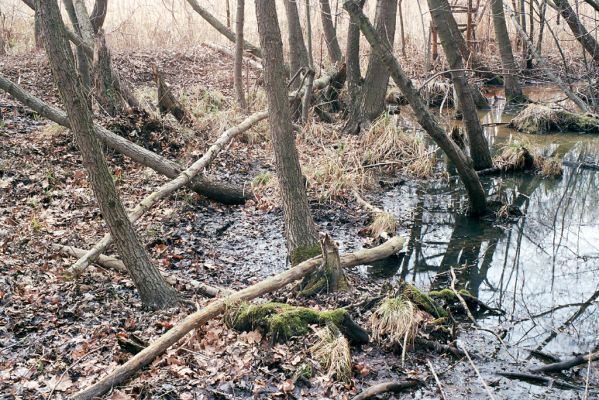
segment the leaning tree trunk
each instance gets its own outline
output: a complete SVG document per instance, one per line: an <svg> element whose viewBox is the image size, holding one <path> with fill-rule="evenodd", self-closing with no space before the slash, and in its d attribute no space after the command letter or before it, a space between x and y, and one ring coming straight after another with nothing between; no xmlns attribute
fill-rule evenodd
<svg viewBox="0 0 599 400"><path fill-rule="evenodd" d="M150 308L163 308L177 303L176 291L167 284L153 264L137 236L116 191L111 173L107 165L99 142L95 135L91 112L87 105L86 98L76 74L73 57L64 32L64 27L56 0L36 0L36 11L42 25L46 50L55 81L67 110L70 126L81 153L83 162L90 177L91 185L98 202L100 210L115 240L118 251L130 274L139 292L143 305Z"/></svg>
<svg viewBox="0 0 599 400"><path fill-rule="evenodd" d="M321 18L325 40L329 56L332 63L336 64L342 61L342 54L337 37L336 31L334 26L333 21L329 0L320 0L321 10Z"/></svg>
<svg viewBox="0 0 599 400"><path fill-rule="evenodd" d="M363 87L363 95L362 104L364 116L368 121L372 121L380 116L385 111L385 98L387 90L389 78L389 72L381 62L375 52L371 52L369 58L368 67ZM397 0L377 0L375 19L375 29L378 34L390 48L393 48L396 22L397 6Z"/></svg>
<svg viewBox="0 0 599 400"><path fill-rule="evenodd" d="M81 37L85 43L91 47L93 53L93 38L86 32L84 32L84 23L80 23L80 16L77 11L74 0L64 0L64 4L75 33ZM91 57L88 57L83 48L77 46L77 64L79 73L86 93L90 92L92 81L91 75L92 76L90 64Z"/></svg>
<svg viewBox="0 0 599 400"><path fill-rule="evenodd" d="M287 92L285 86L285 73L282 54L282 44L274 0L256 0L256 11L261 48L263 52L264 78L268 101L269 121L277 175L279 182L282 201L285 218L285 226L288 251L293 265L320 253L316 228L311 215L293 132Z"/></svg>
<svg viewBox="0 0 599 400"><path fill-rule="evenodd" d="M593 59L595 63L599 64L599 44L587 29L582 24L576 13L572 8L567 0L554 0L554 2L557 7L559 12L566 21L576 38Z"/></svg>
<svg viewBox="0 0 599 400"><path fill-rule="evenodd" d="M308 65L308 56L302 32L296 0L284 0L284 4L285 8L288 26L288 37L290 76L294 76L300 68L307 67ZM294 88L298 88L301 82L301 79L296 79L292 86Z"/></svg>
<svg viewBox="0 0 599 400"><path fill-rule="evenodd" d="M381 62L388 70L392 78L408 101L419 123L455 165L459 175L465 187L469 197L471 214L478 216L486 214L486 200L485 193L477 174L470 164L470 160L447 135L431 113L410 79L407 76L394 56L388 43L381 38L361 10L357 2L353 0L344 0L344 7L350 15L354 23L358 24L362 32Z"/></svg>
<svg viewBox="0 0 599 400"><path fill-rule="evenodd" d="M120 92L115 89L112 63L110 53L106 45L104 34L102 28L97 33L94 47L93 70L93 78L94 96L101 108L109 115L114 117L122 111L125 107L126 103Z"/></svg>
<svg viewBox="0 0 599 400"><path fill-rule="evenodd" d="M234 83L238 105L241 109L245 110L247 106L243 86L243 76L242 74L243 62L244 20L244 8L245 0L237 0L236 17L236 40L234 66Z"/></svg>
<svg viewBox="0 0 599 400"><path fill-rule="evenodd" d="M97 34L103 26L106 16L107 12L108 0L95 0L94 7L90 16L90 21L92 25L94 34Z"/></svg>
<svg viewBox="0 0 599 400"><path fill-rule="evenodd" d="M457 44L462 35L454 18L447 0L427 0L432 18L435 24L450 68L454 86L463 117L464 123L470 144L470 153L473 163L473 167L477 170L489 168L493 165L488 144L479 120L472 93L472 88L469 84L465 73L461 55Z"/></svg>
<svg viewBox="0 0 599 400"><path fill-rule="evenodd" d="M491 10L493 17L493 22L497 44L499 48L502 64L504 71L504 76L505 94L507 102L520 102L525 101L517 75L518 70L517 65L514 59L511 42L507 28L506 20L504 11L503 0L491 0Z"/></svg>

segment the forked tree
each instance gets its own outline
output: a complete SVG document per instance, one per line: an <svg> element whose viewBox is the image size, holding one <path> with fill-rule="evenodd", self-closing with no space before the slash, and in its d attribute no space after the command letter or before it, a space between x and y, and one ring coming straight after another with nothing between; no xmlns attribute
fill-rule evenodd
<svg viewBox="0 0 599 400"><path fill-rule="evenodd" d="M457 96L459 107L463 116L464 123L470 146L470 155L473 162L473 167L477 170L489 168L493 165L488 144L478 116L472 92L474 88L469 84L458 45L463 38L456 21L451 11L450 5L447 0L428 0L429 8L446 56L447 61L451 69L451 76Z"/></svg>
<svg viewBox="0 0 599 400"><path fill-rule="evenodd" d="M298 0L284 0L288 29L289 66L289 72L292 77L302 68L308 67L308 56L302 31L297 4ZM293 88L298 88L302 80L296 78L292 85Z"/></svg>
<svg viewBox="0 0 599 400"><path fill-rule="evenodd" d="M269 123L276 170L284 214L286 243L292 266L297 264L321 253L316 227L309 207L308 200L293 131L289 101L285 83L286 77L283 59L283 46L276 11L275 0L255 0L258 30L263 57L264 71L264 83L268 101ZM326 289L333 291L338 288L331 284ZM341 279L339 288L342 288L345 279ZM326 281L328 277L324 277L322 281Z"/></svg>
<svg viewBox="0 0 599 400"><path fill-rule="evenodd" d="M115 241L117 249L139 293L144 306L150 308L163 308L177 303L177 295L174 289L168 285L152 262L137 236L117 193L112 176L104 157L102 149L94 131L92 116L81 81L77 76L74 59L69 44L66 40L65 29L58 5L56 0L36 0L36 15L42 26L44 44L55 82L67 111L70 126L81 154L84 165L89 175L91 186L103 217Z"/></svg>
<svg viewBox="0 0 599 400"><path fill-rule="evenodd" d="M512 47L505 17L503 0L491 0L491 9L496 40L499 49L502 65L504 72L503 76L505 89L505 97L508 102L521 102L525 100L518 77L518 68L514 59Z"/></svg>

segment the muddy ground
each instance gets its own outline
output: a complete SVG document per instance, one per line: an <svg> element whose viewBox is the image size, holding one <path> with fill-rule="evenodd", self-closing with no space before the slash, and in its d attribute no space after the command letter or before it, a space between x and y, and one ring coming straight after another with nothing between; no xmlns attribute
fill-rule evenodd
<svg viewBox="0 0 599 400"><path fill-rule="evenodd" d="M187 306L160 312L144 311L130 279L119 274L93 265L77 280L68 280L63 273L74 260L55 253L51 248L53 242L87 249L106 232L71 134L48 123L2 93L0 97L0 356L0 399L63 398L90 384L132 356L118 345L116 338L133 334L146 341L152 341L194 310ZM381 381L411 377L424 380L423 386L388 398L439 398L440 394L427 362L431 363L448 398L484 398L489 396L469 360L419 349L408 353L404 364L400 355L374 344L352 348L353 377L350 383L337 383L326 377L308 350L316 336L310 335L274 345L258 332L239 333L227 328L219 318L205 325L151 364L139 376L104 397L108 399L299 398L350 398L363 389ZM281 207L252 200L243 206L224 206L183 190L147 213L137 227L156 265L181 294L200 308L211 301L196 290L198 281L237 290L287 268ZM232 104L232 61L208 48L199 48L187 54L118 54L116 63L137 88L152 85L149 62L157 61L178 93L194 85L223 94L227 105ZM511 361L505 346L490 334L463 323L455 328L495 398L582 398L584 392L533 385L496 376L496 371L517 370L527 363ZM323 204L312 198L312 207L319 229L332 233L343 251L361 248L369 241L358 234L369 223L369 216L353 200ZM268 143L249 144L236 141L212 163L208 172L220 178L246 184L261 172L274 172ZM107 157L125 206L130 208L167 179L108 150ZM290 288L272 294L268 299L325 308L352 305L379 294L388 279L367 275L357 269L348 273L354 288L350 294L325 296L310 300L295 298ZM2 72L48 102L59 104L43 54L34 54L26 58L6 58L0 62ZM173 147L177 135L156 133L149 148L187 163L207 148L218 132L207 128ZM412 225L412 207L399 201L400 227L398 233L407 236ZM315 377L293 383L295 371L304 363L315 366ZM372 311L351 307L352 318L364 325ZM584 368L560 377L579 384L584 381ZM421 185L416 181L384 176L384 181L402 185ZM369 194L373 201L395 185L385 185Z"/></svg>

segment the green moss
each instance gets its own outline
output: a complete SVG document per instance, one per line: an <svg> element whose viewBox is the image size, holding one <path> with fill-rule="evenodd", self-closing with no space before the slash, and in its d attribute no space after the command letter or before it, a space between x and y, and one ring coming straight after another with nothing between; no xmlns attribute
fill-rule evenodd
<svg viewBox="0 0 599 400"><path fill-rule="evenodd" d="M296 336L302 336L310 331L309 326L314 324L323 325L329 322L339 326L348 312L343 309L339 309L328 311L320 311L305 307L299 307L293 306L283 303L269 303L254 305L244 302L229 307L225 314L225 322L228 326L237 330L246 331L255 329L259 329L266 333L270 334L273 341L277 342L281 342Z"/></svg>
<svg viewBox="0 0 599 400"><path fill-rule="evenodd" d="M450 289L446 288L439 291L433 291L429 292L429 296L443 299L446 301L459 301L459 300L452 289ZM464 289L461 289L457 292L464 297L473 297L472 295L468 290Z"/></svg>
<svg viewBox="0 0 599 400"><path fill-rule="evenodd" d="M432 298L428 295L422 292L414 286L410 284L404 283L403 287L401 290L401 294L406 298L423 310L427 312L437 318L446 317L447 313L442 308L438 306Z"/></svg>
<svg viewBox="0 0 599 400"><path fill-rule="evenodd" d="M290 259L292 266L298 265L298 264L311 258L317 256L321 254L321 249L319 243L314 243L316 244L305 246L301 246L293 250L290 255Z"/></svg>
<svg viewBox="0 0 599 400"><path fill-rule="evenodd" d="M314 371L312 365L308 363L303 363L298 366L298 367L295 372L293 378L294 381L303 380L307 381L314 376Z"/></svg>

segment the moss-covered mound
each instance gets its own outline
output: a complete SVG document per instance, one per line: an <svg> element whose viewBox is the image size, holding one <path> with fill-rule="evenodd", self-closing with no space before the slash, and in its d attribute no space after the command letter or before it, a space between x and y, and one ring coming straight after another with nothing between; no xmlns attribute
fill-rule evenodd
<svg viewBox="0 0 599 400"><path fill-rule="evenodd" d="M536 104L531 104L523 110L512 120L508 126L519 131L532 134L546 134L552 132L560 132L567 131L587 133L599 133L599 116L592 114L574 113L567 111Z"/></svg>
<svg viewBox="0 0 599 400"><path fill-rule="evenodd" d="M327 311L321 311L310 308L293 306L283 303L271 302L257 305L241 302L229 306L225 314L225 323L230 327L237 330L244 331L259 329L264 333L269 335L274 342L282 342L292 337L306 335L310 330L310 325L320 325L333 324L349 339L354 342L361 343L368 342L368 334L351 320L346 309L338 309Z"/></svg>

